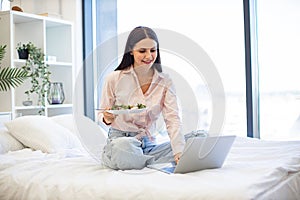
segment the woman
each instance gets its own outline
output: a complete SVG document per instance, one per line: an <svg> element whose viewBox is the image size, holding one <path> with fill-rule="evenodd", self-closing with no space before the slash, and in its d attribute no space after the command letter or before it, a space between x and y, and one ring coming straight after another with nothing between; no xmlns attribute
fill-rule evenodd
<svg viewBox="0 0 300 200"><path fill-rule="evenodd" d="M183 150L185 142L184 136L180 131L181 124L179 114L176 95L172 81L166 74L162 73L159 48L159 43L155 32L151 29L147 27L136 27L129 35L127 41L124 54L121 62L114 72L108 75L105 81L102 93L100 107L108 109L115 105L133 105L142 104L146 106L146 111L140 113L115 115L105 111L98 114L100 120L110 127L108 135L108 139L102 156L104 165L113 169L140 169L152 163L174 161L177 163ZM160 145L155 144L155 138L151 135L155 130L155 123L162 112L170 140L171 141Z"/></svg>

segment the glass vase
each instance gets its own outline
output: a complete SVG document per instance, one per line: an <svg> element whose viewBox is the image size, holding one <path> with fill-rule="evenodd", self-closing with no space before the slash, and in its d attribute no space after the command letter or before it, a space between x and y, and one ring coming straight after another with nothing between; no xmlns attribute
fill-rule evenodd
<svg viewBox="0 0 300 200"><path fill-rule="evenodd" d="M63 84L60 82L53 82L51 83L50 84L50 88L48 93L48 97L47 99L49 104L62 104L64 102L65 98L63 87Z"/></svg>

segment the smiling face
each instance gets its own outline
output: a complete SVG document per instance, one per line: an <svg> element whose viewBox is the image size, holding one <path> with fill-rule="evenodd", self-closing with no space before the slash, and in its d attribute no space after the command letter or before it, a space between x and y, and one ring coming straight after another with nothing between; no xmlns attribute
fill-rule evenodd
<svg viewBox="0 0 300 200"><path fill-rule="evenodd" d="M150 69L157 57L157 44L155 40L149 38L145 38L138 42L134 47L131 53L133 55L134 59L133 67L137 67L144 66Z"/></svg>

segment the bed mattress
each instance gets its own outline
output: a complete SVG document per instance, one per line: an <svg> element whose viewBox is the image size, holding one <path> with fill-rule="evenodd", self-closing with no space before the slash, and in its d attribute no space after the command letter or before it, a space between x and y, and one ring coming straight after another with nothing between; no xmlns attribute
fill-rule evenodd
<svg viewBox="0 0 300 200"><path fill-rule="evenodd" d="M86 153L75 149L58 153L49 154L27 148L21 150L9 152L0 156L0 200L11 199L61 199L65 200L72 199L169 199L239 199L300 199L300 141L264 141L256 139L237 137L229 154L222 168L206 170L184 174L167 174L148 168L140 170L121 170L117 171L105 168L101 164Z"/></svg>

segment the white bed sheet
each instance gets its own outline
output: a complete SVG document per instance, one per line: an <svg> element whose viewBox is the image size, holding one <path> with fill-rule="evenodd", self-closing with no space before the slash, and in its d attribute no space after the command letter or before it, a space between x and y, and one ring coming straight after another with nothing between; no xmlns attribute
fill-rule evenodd
<svg viewBox="0 0 300 200"><path fill-rule="evenodd" d="M239 199L281 199L285 197L292 199L300 199L300 142L269 142L238 137L235 142L222 168L185 174L166 174L152 169L116 171L102 168L100 164L86 154L73 150L66 153L49 154L25 149L0 155L0 199L61 199L65 200L72 199L165 199Z"/></svg>

